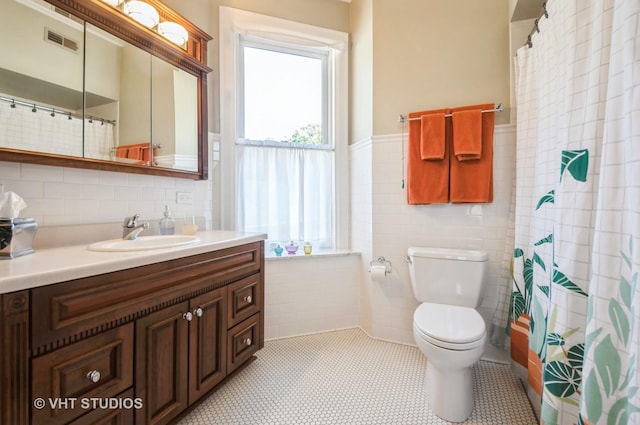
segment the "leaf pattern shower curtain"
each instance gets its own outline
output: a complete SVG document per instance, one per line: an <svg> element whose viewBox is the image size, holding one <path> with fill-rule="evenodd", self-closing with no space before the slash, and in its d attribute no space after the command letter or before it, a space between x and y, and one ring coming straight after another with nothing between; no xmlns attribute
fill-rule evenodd
<svg viewBox="0 0 640 425"><path fill-rule="evenodd" d="M549 17L540 19L540 33L533 36L533 48L523 47L518 52L516 62L517 130L517 172L515 218L515 245L513 263L513 288L510 306L511 355L516 370L526 382L529 396L543 424L596 424L617 425L640 424L640 286L637 281L640 263L640 4L637 0L548 0Z"/></svg>

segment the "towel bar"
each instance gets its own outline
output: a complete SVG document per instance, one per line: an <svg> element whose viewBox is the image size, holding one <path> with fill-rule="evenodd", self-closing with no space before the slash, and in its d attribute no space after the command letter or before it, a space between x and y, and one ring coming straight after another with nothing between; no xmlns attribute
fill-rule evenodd
<svg viewBox="0 0 640 425"><path fill-rule="evenodd" d="M422 118L418 117L412 118L408 118L407 115L399 115L398 120L398 122L403 122L408 121L419 120ZM496 112L502 112L503 110L502 104L501 103L497 105L496 105L494 109L488 110L484 110L480 111L483 113ZM445 114L445 117L450 117L453 115L451 114Z"/></svg>

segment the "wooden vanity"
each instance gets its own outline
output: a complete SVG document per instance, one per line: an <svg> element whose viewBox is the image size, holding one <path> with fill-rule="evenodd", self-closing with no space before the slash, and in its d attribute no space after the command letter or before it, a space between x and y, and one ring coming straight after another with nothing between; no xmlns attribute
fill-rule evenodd
<svg viewBox="0 0 640 425"><path fill-rule="evenodd" d="M207 248L183 251L171 259L155 262L149 253L137 261L147 264L4 293L0 297L0 425L47 424L171 424L235 372L254 359L254 355L264 344L264 241L255 240L205 252ZM90 253L97 258L105 253ZM132 261L127 255L124 261Z"/></svg>

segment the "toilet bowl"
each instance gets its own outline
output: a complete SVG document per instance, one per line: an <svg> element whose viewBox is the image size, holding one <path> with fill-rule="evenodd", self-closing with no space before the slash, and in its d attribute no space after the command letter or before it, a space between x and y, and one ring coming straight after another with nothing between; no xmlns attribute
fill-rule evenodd
<svg viewBox="0 0 640 425"><path fill-rule="evenodd" d="M486 337L484 321L477 311L471 308L430 303L422 303L414 313L413 333L416 344L427 359L427 368L425 380L429 407L439 417L452 422L462 422L469 417L473 408L473 386L472 367L479 359L484 352Z"/></svg>
<svg viewBox="0 0 640 425"><path fill-rule="evenodd" d="M474 403L472 367L480 358L484 351L487 338L484 320L475 308L480 304L486 282L488 258L487 254L480 251L458 250L435 248L411 247L408 251L408 261L412 287L417 300L421 302L413 315L413 333L416 344L427 359L427 367L425 381L429 407L437 416L451 422L462 422L470 416Z"/></svg>

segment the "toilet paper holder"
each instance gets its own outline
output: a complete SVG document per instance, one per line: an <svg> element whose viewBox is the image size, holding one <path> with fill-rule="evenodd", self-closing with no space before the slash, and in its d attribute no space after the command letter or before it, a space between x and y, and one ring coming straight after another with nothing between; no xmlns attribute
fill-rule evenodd
<svg viewBox="0 0 640 425"><path fill-rule="evenodd" d="M383 256L379 256L377 260L373 261L375 260L370 261L370 265L369 272L371 272L371 267L377 265L384 265L385 267L386 274L387 274L391 273L392 269L392 265L390 261L385 259Z"/></svg>

